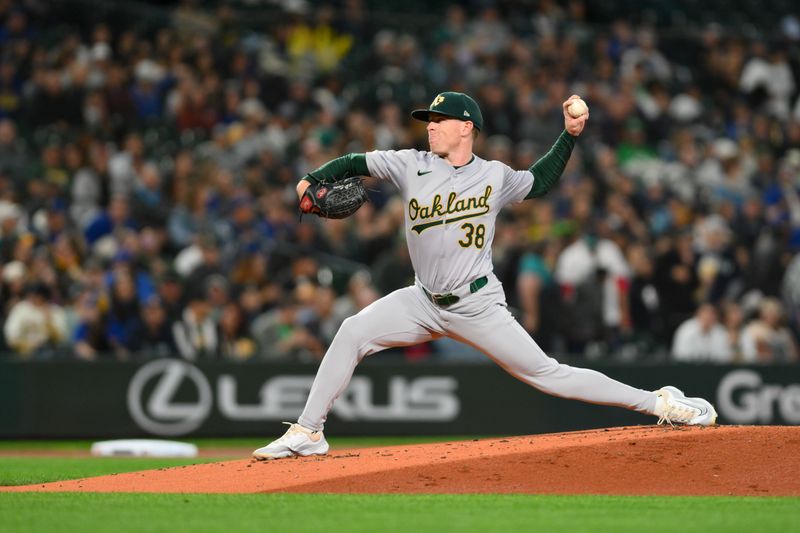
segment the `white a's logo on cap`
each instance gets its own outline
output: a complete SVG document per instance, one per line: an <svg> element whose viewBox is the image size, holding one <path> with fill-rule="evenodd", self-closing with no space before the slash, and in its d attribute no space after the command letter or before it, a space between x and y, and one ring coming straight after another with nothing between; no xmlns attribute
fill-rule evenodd
<svg viewBox="0 0 800 533"><path fill-rule="evenodd" d="M471 116L467 110L464 110L463 115L467 117L470 117Z"/></svg>
<svg viewBox="0 0 800 533"><path fill-rule="evenodd" d="M440 94L434 99L431 105L431 107L435 107L442 103L445 99L445 97Z"/></svg>

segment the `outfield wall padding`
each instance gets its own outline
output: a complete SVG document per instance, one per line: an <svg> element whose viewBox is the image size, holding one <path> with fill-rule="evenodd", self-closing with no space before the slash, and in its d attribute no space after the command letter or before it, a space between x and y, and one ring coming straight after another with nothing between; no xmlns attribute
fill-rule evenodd
<svg viewBox="0 0 800 533"><path fill-rule="evenodd" d="M0 362L0 438L87 438L275 435L282 431L278 422L296 420L315 375L316 365L190 363L172 358L141 362ZM359 365L349 388L337 402L325 427L333 435L530 434L653 423L654 418L617 408L591 405L550 397L519 382L494 365L473 364L379 363ZM800 365L757 367L693 365L650 365L628 366L594 365L590 366L624 382L650 391L671 383L692 396L704 396L716 404L721 423L742 424L800 425Z"/></svg>

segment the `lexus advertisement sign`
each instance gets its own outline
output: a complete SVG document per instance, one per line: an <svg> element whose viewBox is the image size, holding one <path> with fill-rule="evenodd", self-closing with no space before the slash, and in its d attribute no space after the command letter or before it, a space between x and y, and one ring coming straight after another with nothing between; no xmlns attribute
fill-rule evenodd
<svg viewBox="0 0 800 533"><path fill-rule="evenodd" d="M243 422L295 421L302 411L306 399L313 383L313 375L280 375L266 378L253 396L249 394L247 399L240 399L238 378L231 374L220 374L215 379L206 377L197 367L185 362L173 360L158 360L141 367L133 376L128 387L127 396L128 411L140 429L155 435L172 436L189 434L201 427L214 411L225 420ZM351 422L450 422L458 417L460 409L456 378L449 376L389 377L385 389L385 401L376 401L374 380L366 376L354 376L349 386L333 407L332 415L341 420ZM184 385L188 387L190 400L178 400L178 391Z"/></svg>
<svg viewBox="0 0 800 533"><path fill-rule="evenodd" d="M313 382L316 367L301 365L191 363L174 359L161 359L143 363L0 362L0 438L70 437L79 438L218 436L273 436L282 432L280 422L297 420ZM348 388L336 402L325 426L330 433L341 435L392 434L527 434L653 423L655 418L619 409L554 398L524 385L493 365L447 365L368 362L358 367ZM721 424L800 424L800 369L794 366L760 367L653 365L647 366L593 366L614 378L649 391L671 383L692 396L703 396L715 403Z"/></svg>

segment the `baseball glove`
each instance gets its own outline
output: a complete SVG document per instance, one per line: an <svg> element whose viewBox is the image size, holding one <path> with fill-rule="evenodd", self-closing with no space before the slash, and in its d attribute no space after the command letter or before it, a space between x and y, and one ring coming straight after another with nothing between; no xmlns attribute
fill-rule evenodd
<svg viewBox="0 0 800 533"><path fill-rule="evenodd" d="M360 177L351 177L340 181L313 183L306 189L300 201L300 213L311 213L324 218L338 219L345 218L355 213L368 198L366 189Z"/></svg>

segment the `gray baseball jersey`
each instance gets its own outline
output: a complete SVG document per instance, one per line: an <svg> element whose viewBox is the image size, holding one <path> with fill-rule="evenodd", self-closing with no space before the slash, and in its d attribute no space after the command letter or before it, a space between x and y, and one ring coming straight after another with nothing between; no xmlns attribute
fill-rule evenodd
<svg viewBox="0 0 800 533"><path fill-rule="evenodd" d="M371 176L390 181L399 189L406 210L405 233L412 263L418 279L428 290L439 293L447 292L492 272L491 247L495 231L495 220L501 208L509 203L523 200L531 189L534 177L529 170L515 171L500 161L487 161L476 156L466 165L456 168L440 157L432 153L410 149L397 151L375 151L365 154Z"/></svg>
<svg viewBox="0 0 800 533"><path fill-rule="evenodd" d="M405 233L417 279L416 285L397 290L366 307L356 315L345 320L330 346L319 368L299 424L313 430L321 430L334 401L344 392L358 363L366 356L390 347L411 345L446 336L474 346L517 378L549 394L594 403L620 406L650 414L655 413L656 395L616 381L596 371L571 367L547 356L507 310L502 284L492 273L491 246L495 229L495 220L501 208L509 203L523 200L531 189L534 177L530 171L514 171L505 164L475 157L466 165L456 168L440 157L429 152L403 150L369 152L366 159L371 176L391 181L399 190L406 207ZM461 289L459 300L436 303L423 289L436 293L447 293ZM474 291L463 291L464 286L485 275L489 281Z"/></svg>

